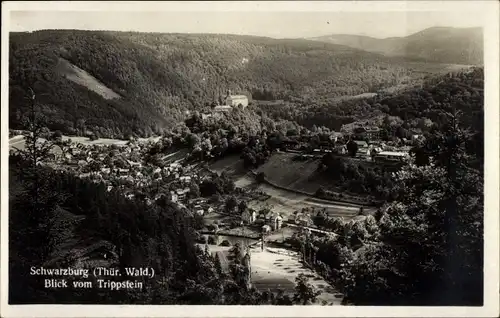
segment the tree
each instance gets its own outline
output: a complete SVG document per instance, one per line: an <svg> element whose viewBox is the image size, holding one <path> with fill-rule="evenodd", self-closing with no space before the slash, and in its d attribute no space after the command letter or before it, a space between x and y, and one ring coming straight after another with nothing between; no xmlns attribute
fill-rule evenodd
<svg viewBox="0 0 500 318"><path fill-rule="evenodd" d="M63 140L62 139L62 135L61 131L58 130L56 131L52 134L52 140L57 141Z"/></svg>
<svg viewBox="0 0 500 318"><path fill-rule="evenodd" d="M192 150L196 148L200 143L200 139L196 134L190 133L187 136L186 140L188 147Z"/></svg>
<svg viewBox="0 0 500 318"><path fill-rule="evenodd" d="M326 196L326 192L324 188L322 187L318 188L318 189L315 194L318 198L325 198Z"/></svg>
<svg viewBox="0 0 500 318"><path fill-rule="evenodd" d="M41 142L40 138L44 129L44 116L38 113L35 92L30 88L30 113L25 119L28 130L24 134L26 148L19 151L10 159L10 170L14 175L11 182L17 182L17 187L9 186L10 211L9 216L9 239L11 254L16 256L11 259L10 280L21 286L29 286L37 291L35 277L24 277L34 263L41 264L47 261L55 247L67 238L67 221L62 216L66 212L61 208L66 197L58 191L54 191L53 174L44 164L47 160L54 145L53 141ZM14 285L10 292L15 297L26 298L13 291ZM32 293L22 288L22 292Z"/></svg>
<svg viewBox="0 0 500 318"><path fill-rule="evenodd" d="M256 178L257 182L261 183L265 182L265 173L263 172L258 172Z"/></svg>
<svg viewBox="0 0 500 318"><path fill-rule="evenodd" d="M216 254L215 252L214 257L215 268L218 274L221 275L223 272L221 262L219 257L217 253Z"/></svg>
<svg viewBox="0 0 500 318"><path fill-rule="evenodd" d="M483 295L472 290L482 290L483 278L483 191L483 183L481 171L473 168L465 149L468 134L457 126L456 116L452 115L448 127L434 136L427 147L430 151L431 165L419 166L412 163L396 173L393 191L396 199L385 207L379 222L380 233L374 235L380 237L379 241L367 248L348 267L344 286L347 299L355 304L364 305L384 304L391 305L441 305L478 304L482 302ZM440 298L429 297L427 292L431 287ZM364 284L355 284L362 279Z"/></svg>
<svg viewBox="0 0 500 318"><path fill-rule="evenodd" d="M230 249L228 258L230 262L229 266L232 277L235 282L240 288L247 289L249 285L249 269L243 261L243 250L240 244L237 243Z"/></svg>
<svg viewBox="0 0 500 318"><path fill-rule="evenodd" d="M248 204L243 199L238 205L238 211L241 215L248 207Z"/></svg>
<svg viewBox="0 0 500 318"><path fill-rule="evenodd" d="M351 157L355 157L358 150L358 145L352 140L348 142L346 146L349 154Z"/></svg>
<svg viewBox="0 0 500 318"><path fill-rule="evenodd" d="M201 196L200 187L195 183L191 183L190 186L190 191L189 193L192 198L197 198Z"/></svg>
<svg viewBox="0 0 500 318"><path fill-rule="evenodd" d="M233 196L231 196L226 200L225 205L225 209L226 213L230 213L234 212L235 208L238 206L238 202L236 198Z"/></svg>
<svg viewBox="0 0 500 318"><path fill-rule="evenodd" d="M293 299L297 304L306 305L310 304L315 302L317 298L321 293L315 289L315 287L310 284L306 275L302 273L296 277L295 282L296 283L294 296Z"/></svg>

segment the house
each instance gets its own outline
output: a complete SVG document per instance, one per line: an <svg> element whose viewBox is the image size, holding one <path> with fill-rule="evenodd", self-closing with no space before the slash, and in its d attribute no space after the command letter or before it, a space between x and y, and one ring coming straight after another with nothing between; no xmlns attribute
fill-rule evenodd
<svg viewBox="0 0 500 318"><path fill-rule="evenodd" d="M207 200L204 198L197 198L189 200L189 203L194 205L198 205L205 204Z"/></svg>
<svg viewBox="0 0 500 318"><path fill-rule="evenodd" d="M236 107L247 107L249 103L248 100L247 96L243 95L231 95L231 91L228 91L226 98L225 96L225 101L226 105Z"/></svg>
<svg viewBox="0 0 500 318"><path fill-rule="evenodd" d="M407 152L402 152L386 151L382 151L374 156L374 160L380 162L400 162L404 161L408 159L409 155Z"/></svg>
<svg viewBox="0 0 500 318"><path fill-rule="evenodd" d="M182 176L178 179L182 182L189 183L191 182L191 177L189 176Z"/></svg>
<svg viewBox="0 0 500 318"><path fill-rule="evenodd" d="M289 139L288 140L284 140L281 145L288 149L294 149L298 147L299 146L299 142L297 140Z"/></svg>
<svg viewBox="0 0 500 318"><path fill-rule="evenodd" d="M174 162L170 164L169 167L173 169L177 169L182 167L181 166L178 162Z"/></svg>
<svg viewBox="0 0 500 318"><path fill-rule="evenodd" d="M304 213L299 213L295 214L294 222L299 225L304 226L311 226L313 223L311 218L308 214Z"/></svg>
<svg viewBox="0 0 500 318"><path fill-rule="evenodd" d="M353 140L353 142L357 144L359 150L360 149L365 148L367 149L368 147L368 143L366 141L358 140Z"/></svg>
<svg viewBox="0 0 500 318"><path fill-rule="evenodd" d="M344 135L340 132L332 132L329 136L330 141L334 142L334 143L338 141L338 139L342 137Z"/></svg>
<svg viewBox="0 0 500 318"><path fill-rule="evenodd" d="M133 197L136 196L132 193L130 192L126 194L125 193L125 197L129 199L135 198Z"/></svg>
<svg viewBox="0 0 500 318"><path fill-rule="evenodd" d="M129 169L118 168L117 172L118 172L119 175L124 176L128 174L129 173Z"/></svg>
<svg viewBox="0 0 500 318"><path fill-rule="evenodd" d="M138 168L142 167L142 164L140 162L136 162L128 160L127 161L131 167L140 167Z"/></svg>
<svg viewBox="0 0 500 318"><path fill-rule="evenodd" d="M251 209L247 209L241 214L241 218L243 222L247 224L251 224L255 222L257 216L255 211Z"/></svg>
<svg viewBox="0 0 500 318"><path fill-rule="evenodd" d="M182 200L185 199L186 195L190 192L190 189L189 188L185 188L183 189L177 189L176 191L178 198L178 200Z"/></svg>
<svg viewBox="0 0 500 318"><path fill-rule="evenodd" d="M212 114L208 113L203 113L201 114L202 120L205 120L212 117Z"/></svg>
<svg viewBox="0 0 500 318"><path fill-rule="evenodd" d="M272 230L277 230L281 228L283 220L282 216L279 213L275 212L268 212L264 217L265 222L268 226L269 225Z"/></svg>
<svg viewBox="0 0 500 318"><path fill-rule="evenodd" d="M354 128L353 132L356 137L366 139L376 139L380 138L381 132L381 130L377 127L356 127L358 128Z"/></svg>
<svg viewBox="0 0 500 318"><path fill-rule="evenodd" d="M104 174L109 174L111 171L111 169L109 168L101 168L101 172Z"/></svg>
<svg viewBox="0 0 500 318"><path fill-rule="evenodd" d="M346 145L339 145L341 146L336 146L334 149L334 151L338 154L344 155L348 153Z"/></svg>
<svg viewBox="0 0 500 318"><path fill-rule="evenodd" d="M176 192L172 191L171 190L169 197L170 201L174 202L174 203L178 201L178 194Z"/></svg>
<svg viewBox="0 0 500 318"><path fill-rule="evenodd" d="M271 228L270 226L266 224L267 225L263 225L262 228L262 232L265 234L267 234L271 232Z"/></svg>

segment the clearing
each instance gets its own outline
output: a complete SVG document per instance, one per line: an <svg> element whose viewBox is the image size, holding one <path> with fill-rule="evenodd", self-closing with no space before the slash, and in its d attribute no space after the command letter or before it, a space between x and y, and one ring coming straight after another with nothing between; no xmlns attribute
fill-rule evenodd
<svg viewBox="0 0 500 318"><path fill-rule="evenodd" d="M297 194L297 193L277 188L271 186L266 184L260 184L256 189L265 193L271 196L268 200L262 201L254 200L249 203L249 207L259 210L265 207L271 207L273 211L281 213L285 219L287 219L293 216L293 212L306 208L325 208L328 215L332 217L342 217L347 220L354 218L358 214L360 206L348 204L331 202L329 201L321 200L305 195ZM371 211L371 209L365 208L365 211Z"/></svg>
<svg viewBox="0 0 500 318"><path fill-rule="evenodd" d="M275 291L282 289L287 293L294 293L295 279L299 274L303 273L309 278L309 282L318 290L321 292L315 304L321 304L324 300L327 304L340 305L342 297L339 293L335 291L333 287L322 278L311 270L300 263L297 254L284 249L276 249L266 248L262 252L259 247L252 248L251 259L251 263L252 281L255 287L262 291L268 290Z"/></svg>
<svg viewBox="0 0 500 318"><path fill-rule="evenodd" d="M303 161L297 161L291 160L296 154L284 153L276 153L262 166L257 171L262 171L266 174L266 178L276 184L291 189L289 190L275 187L269 184L257 184L253 176L248 175L239 156L230 156L217 161L210 165L210 169L214 170L220 173L224 171L234 178L236 186L242 188L250 188L265 193L271 197L266 200L253 200L249 202L249 206L257 211L265 207L270 207L275 211L281 213L285 219L291 217L295 211L305 208L325 208L328 214L333 217L342 217L347 220L354 218L358 213L361 205L322 200L311 196L320 186L327 186L328 182L316 174L316 170L319 159L314 159ZM292 191L295 190L311 193L311 195L302 194ZM367 213L374 209L364 207Z"/></svg>
<svg viewBox="0 0 500 318"><path fill-rule="evenodd" d="M333 287L322 278L311 270L300 263L298 253L283 249L266 247L262 252L259 245L251 247L251 279L252 283L258 290L263 291L271 290L275 292L281 289L287 294L293 294L295 291L295 278L302 273L308 277L310 282L315 288L321 292L317 299L316 306L325 302L330 305L340 305L342 300L342 295L336 291ZM222 267L227 269L229 264L227 254L231 247L225 247L213 245L208 245L210 252L218 255L221 261Z"/></svg>
<svg viewBox="0 0 500 318"><path fill-rule="evenodd" d="M313 158L303 161L294 159L298 154L280 152L282 153L274 153L265 164L258 168L257 172L264 172L266 179L277 185L293 190L301 191L313 194L322 186L329 185L317 173L317 169L321 159Z"/></svg>
<svg viewBox="0 0 500 318"><path fill-rule="evenodd" d="M62 58L60 58L56 67L56 71L69 80L79 85L83 86L92 91L98 94L108 100L121 98L119 97L121 96L106 86L97 79L84 70L76 66L70 62Z"/></svg>
<svg viewBox="0 0 500 318"><path fill-rule="evenodd" d="M62 136L62 141L70 140L75 143L87 145L126 145L129 141L125 140L115 139L102 138L95 140L91 141L88 137L70 136ZM19 149L25 149L25 143L24 136L19 135L13 137L9 139L9 148L12 149L16 148ZM149 138L139 138L138 140L139 142L158 141L161 137L153 137ZM44 141L44 139L40 138L41 141Z"/></svg>

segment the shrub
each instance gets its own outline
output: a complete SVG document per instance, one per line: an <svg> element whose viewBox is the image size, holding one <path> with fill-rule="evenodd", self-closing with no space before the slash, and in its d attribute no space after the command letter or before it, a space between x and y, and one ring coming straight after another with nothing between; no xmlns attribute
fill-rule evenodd
<svg viewBox="0 0 500 318"><path fill-rule="evenodd" d="M51 138L52 136L52 140L58 140L62 139L62 135L61 131L57 130L59 131L55 131L52 135Z"/></svg>
<svg viewBox="0 0 500 318"><path fill-rule="evenodd" d="M214 236L209 236L208 239L207 243L210 245L214 245L216 244L216 240Z"/></svg>

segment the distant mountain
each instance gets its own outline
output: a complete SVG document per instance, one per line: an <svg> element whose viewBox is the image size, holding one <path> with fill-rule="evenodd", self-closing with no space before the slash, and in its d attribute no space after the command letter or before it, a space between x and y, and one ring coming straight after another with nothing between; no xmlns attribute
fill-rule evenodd
<svg viewBox="0 0 500 318"><path fill-rule="evenodd" d="M278 40L270 38L232 35L180 34L64 30L47 30L28 33L11 33L9 54L9 126L14 129L23 129L23 116L27 111L30 102L26 97L31 86L35 91L42 111L48 118L47 127L67 133L97 132L103 137L117 137L133 132L143 135L161 132L185 119L187 110L206 110L210 104L222 97L228 89L237 94L247 94L250 99L303 101L310 103L332 100L338 97L362 94L410 82L434 72L445 70L447 66L436 64L429 67L429 63L408 63L404 59L385 56L341 45L301 39Z"/></svg>
<svg viewBox="0 0 500 318"><path fill-rule="evenodd" d="M379 53L388 56L400 56L410 58L420 59L433 62L456 64L479 65L483 63L483 35L482 28L465 28L433 27L405 37L396 37L381 39L365 36L336 34L311 38L313 40L342 45L344 45L369 52Z"/></svg>

